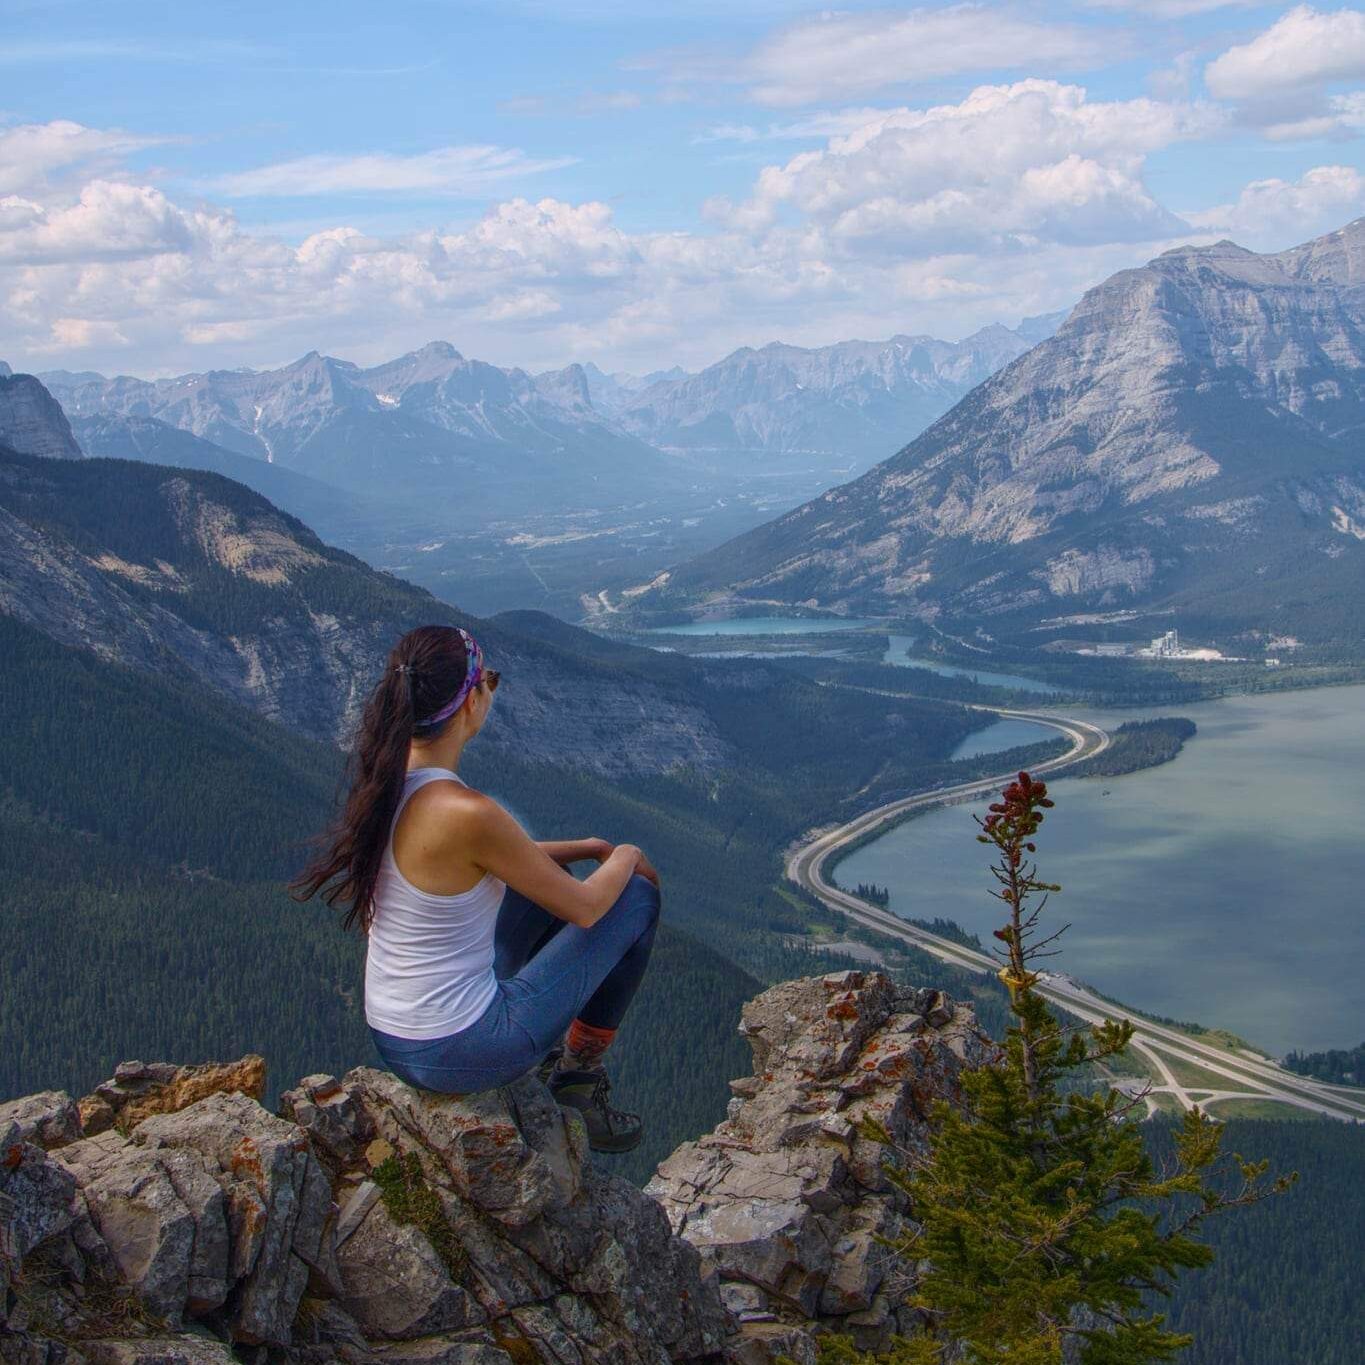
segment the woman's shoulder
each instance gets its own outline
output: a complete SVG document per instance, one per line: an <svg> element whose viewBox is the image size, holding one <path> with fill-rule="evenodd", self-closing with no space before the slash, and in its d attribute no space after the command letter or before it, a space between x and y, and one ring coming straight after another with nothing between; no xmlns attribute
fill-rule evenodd
<svg viewBox="0 0 1365 1365"><path fill-rule="evenodd" d="M394 828L394 849L400 856L465 855L483 841L483 832L503 811L488 795L453 780L437 779L427 781L407 799Z"/></svg>
<svg viewBox="0 0 1365 1365"><path fill-rule="evenodd" d="M453 810L478 808L493 799L452 775L448 777L433 777L426 779L408 798L404 808L436 810L448 809Z"/></svg>

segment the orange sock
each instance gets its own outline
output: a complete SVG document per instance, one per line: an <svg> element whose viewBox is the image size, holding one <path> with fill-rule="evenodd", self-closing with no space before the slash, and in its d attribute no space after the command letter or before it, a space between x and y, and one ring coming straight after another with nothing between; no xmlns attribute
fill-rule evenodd
<svg viewBox="0 0 1365 1365"><path fill-rule="evenodd" d="M575 1017L566 1033L564 1042L565 1050L560 1062L560 1067L565 1070L590 1069L600 1065L600 1059L616 1035L617 1029L592 1026Z"/></svg>

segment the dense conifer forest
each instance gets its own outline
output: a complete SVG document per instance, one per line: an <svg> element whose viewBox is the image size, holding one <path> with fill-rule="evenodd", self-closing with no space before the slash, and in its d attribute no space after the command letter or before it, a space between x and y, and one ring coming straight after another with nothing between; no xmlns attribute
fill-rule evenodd
<svg viewBox="0 0 1365 1365"><path fill-rule="evenodd" d="M1068 771L1068 776L1083 777L1099 777L1116 776L1168 762L1177 756L1186 741L1194 737L1196 730L1195 722L1179 717L1165 717L1148 720L1124 722L1111 732L1111 742L1103 752L1075 766Z"/></svg>
<svg viewBox="0 0 1365 1365"><path fill-rule="evenodd" d="M1178 1357L1182 1365L1359 1365L1361 1358L1361 1243L1365 1220L1365 1127L1329 1121L1235 1119L1225 1124L1223 1149L1268 1161L1272 1172L1298 1171L1300 1179L1288 1190L1256 1205L1209 1220L1203 1237L1216 1253L1211 1266L1182 1275L1172 1298L1153 1306L1168 1313L1171 1328L1194 1334L1194 1343ZM1173 1127L1168 1121L1148 1123L1149 1147L1157 1158L1169 1156Z"/></svg>

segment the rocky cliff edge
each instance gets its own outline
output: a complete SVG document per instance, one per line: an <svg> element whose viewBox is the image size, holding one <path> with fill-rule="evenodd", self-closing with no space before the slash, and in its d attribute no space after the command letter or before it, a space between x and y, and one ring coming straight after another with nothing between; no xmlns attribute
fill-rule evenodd
<svg viewBox="0 0 1365 1365"><path fill-rule="evenodd" d="M267 1112L262 1058L195 1066L128 1062L81 1102L51 1091L0 1104L0 1361L36 1365L192 1365L202 1362L353 1362L357 1365L474 1365L702 1362L708 1365L764 1365L780 1356L813 1363L820 1330L851 1332L860 1346L873 1349L912 1325L899 1270L877 1239L905 1226L905 1200L885 1178L886 1149L858 1134L861 1118L876 1117L909 1149L923 1144L927 1105L955 1095L957 1073L988 1055L970 1010L935 991L899 987L882 973L853 971L783 982L745 1005L740 1028L753 1047L754 1074L734 1081L728 1117L712 1132L675 1150L643 1192L591 1162L579 1116L558 1107L535 1075L463 1100L417 1090L372 1067L304 1079Z"/></svg>

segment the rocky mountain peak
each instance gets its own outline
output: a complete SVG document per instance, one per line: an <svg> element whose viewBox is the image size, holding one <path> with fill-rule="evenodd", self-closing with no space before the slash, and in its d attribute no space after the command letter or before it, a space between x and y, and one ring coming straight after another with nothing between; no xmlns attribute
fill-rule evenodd
<svg viewBox="0 0 1365 1365"><path fill-rule="evenodd" d="M1227 616L1229 634L1273 620L1289 600L1320 601L1357 590L1365 564L1365 466L1351 437L1365 419L1365 300L1355 283L1365 264L1365 223L1353 225L1286 252L1261 255L1229 241L1168 251L1143 266L1119 272L1087 292L1054 335L1006 363L897 454L818 498L674 571L655 597L670 606L698 595L800 601L840 610L920 612L1009 622L1026 631L1055 612L1059 598L1094 607L1195 603L1204 619ZM1227 597L1215 608L1210 591Z"/></svg>
<svg viewBox="0 0 1365 1365"><path fill-rule="evenodd" d="M22 454L64 459L82 459L83 453L72 432L69 421L61 407L37 378L27 374L13 374L6 365L0 376L0 441Z"/></svg>
<svg viewBox="0 0 1365 1365"><path fill-rule="evenodd" d="M594 408L588 376L582 364L574 363L559 370L540 373L532 379L537 392L570 411L592 412Z"/></svg>
<svg viewBox="0 0 1365 1365"><path fill-rule="evenodd" d="M643 1192L593 1163L577 1112L559 1108L533 1073L496 1090L460 1098L413 1089L386 1072L360 1066L340 1078L311 1075L283 1094L278 1115L262 1107L262 1059L188 1067L128 1062L80 1104L53 1090L0 1105L0 1360L79 1360L107 1365L235 1361L233 1347L267 1347L274 1362L364 1365L505 1365L530 1360L770 1365L780 1355L813 1365L818 1330L850 1331L865 1349L881 1348L914 1317L877 1235L902 1229L909 1214L879 1165L885 1150L857 1132L862 1117L877 1118L908 1146L922 1145L925 1105L955 1095L958 1071L986 1057L969 1011L936 992L898 987L882 973L850 971L773 986L744 1007L741 1029L753 1047L755 1074L732 1082L731 1115L711 1134L677 1149Z"/></svg>

